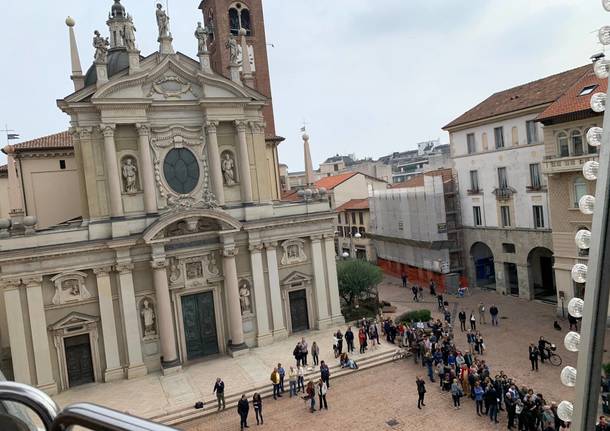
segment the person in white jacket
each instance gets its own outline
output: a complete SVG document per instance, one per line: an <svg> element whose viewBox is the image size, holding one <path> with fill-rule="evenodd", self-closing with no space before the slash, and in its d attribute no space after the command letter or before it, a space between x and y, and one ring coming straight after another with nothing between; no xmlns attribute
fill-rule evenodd
<svg viewBox="0 0 610 431"><path fill-rule="evenodd" d="M320 379L317 384L317 391L319 398L319 406L320 411L324 406L324 409L328 410L328 407L326 397L327 391L328 389L325 383Z"/></svg>

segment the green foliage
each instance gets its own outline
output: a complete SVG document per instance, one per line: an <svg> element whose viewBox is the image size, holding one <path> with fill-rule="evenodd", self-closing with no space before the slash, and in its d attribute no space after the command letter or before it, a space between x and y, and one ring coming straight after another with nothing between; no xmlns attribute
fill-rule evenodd
<svg viewBox="0 0 610 431"><path fill-rule="evenodd" d="M381 282L383 278L382 270L377 266L363 260L355 259L351 259L337 262L337 271L339 290L340 295L347 304L354 304L354 300L367 298L373 296L375 286Z"/></svg>
<svg viewBox="0 0 610 431"><path fill-rule="evenodd" d="M373 318L377 317L376 310L377 310L375 298L369 298L359 302L359 307L357 308L347 305L343 308L342 312L345 318L346 322L351 322L360 320L363 318Z"/></svg>
<svg viewBox="0 0 610 431"><path fill-rule="evenodd" d="M426 309L417 310L411 311L404 313L396 318L394 322L406 322L410 323L422 321L423 322L428 322L431 318L431 311Z"/></svg>
<svg viewBox="0 0 610 431"><path fill-rule="evenodd" d="M602 365L602 370L603 368L604 373L606 376L610 376L610 363L606 363Z"/></svg>

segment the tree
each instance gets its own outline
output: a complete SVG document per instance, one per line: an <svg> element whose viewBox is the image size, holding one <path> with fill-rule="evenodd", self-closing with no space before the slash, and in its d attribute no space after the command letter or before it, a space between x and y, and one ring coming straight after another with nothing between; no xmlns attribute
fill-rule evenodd
<svg viewBox="0 0 610 431"><path fill-rule="evenodd" d="M355 300L362 298L374 296L374 289L383 279L383 274L381 269L377 266L363 260L353 259L337 262L337 271L339 290L339 294L347 304L353 305Z"/></svg>

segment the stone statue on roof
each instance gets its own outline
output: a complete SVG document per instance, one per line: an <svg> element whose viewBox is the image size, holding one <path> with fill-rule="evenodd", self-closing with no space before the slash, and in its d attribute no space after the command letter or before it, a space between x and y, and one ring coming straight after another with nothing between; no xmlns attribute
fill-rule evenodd
<svg viewBox="0 0 610 431"><path fill-rule="evenodd" d="M170 19L166 12L162 9L163 5L159 3L157 4L156 17L158 26L159 34L159 38L164 38L169 36L169 21Z"/></svg>
<svg viewBox="0 0 610 431"><path fill-rule="evenodd" d="M198 25L195 32L195 36L198 41L198 55L201 55L208 52L207 44L207 41L208 33L207 29L203 28L201 22L198 22Z"/></svg>
<svg viewBox="0 0 610 431"><path fill-rule="evenodd" d="M132 17L128 15L127 21L124 26L123 30L121 32L121 36L127 49L131 51L136 51L136 43L135 32L137 31L133 23Z"/></svg>
<svg viewBox="0 0 610 431"><path fill-rule="evenodd" d="M239 47L237 41L233 35L231 34L228 41L227 40L226 47L229 49L230 61L231 64L235 65L239 64Z"/></svg>
<svg viewBox="0 0 610 431"><path fill-rule="evenodd" d="M94 35L93 42L93 46L95 50L94 58L96 63L102 64L107 62L107 58L108 48L110 44L108 38L102 37L99 31L95 30Z"/></svg>

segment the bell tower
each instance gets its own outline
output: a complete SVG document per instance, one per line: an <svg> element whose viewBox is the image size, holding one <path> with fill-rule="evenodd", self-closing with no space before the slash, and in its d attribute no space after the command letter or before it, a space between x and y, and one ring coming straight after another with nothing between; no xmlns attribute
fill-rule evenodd
<svg viewBox="0 0 610 431"><path fill-rule="evenodd" d="M212 69L231 80L229 67L230 61L230 55L227 43L231 35L238 38L240 28L245 28L248 47L250 61L254 77L253 88L270 99L269 105L264 107L263 113L266 124L266 140L277 144L284 139L276 136L273 111L271 100L271 91L263 11L262 0L202 0L198 8L202 10L205 26L209 34L208 40Z"/></svg>

